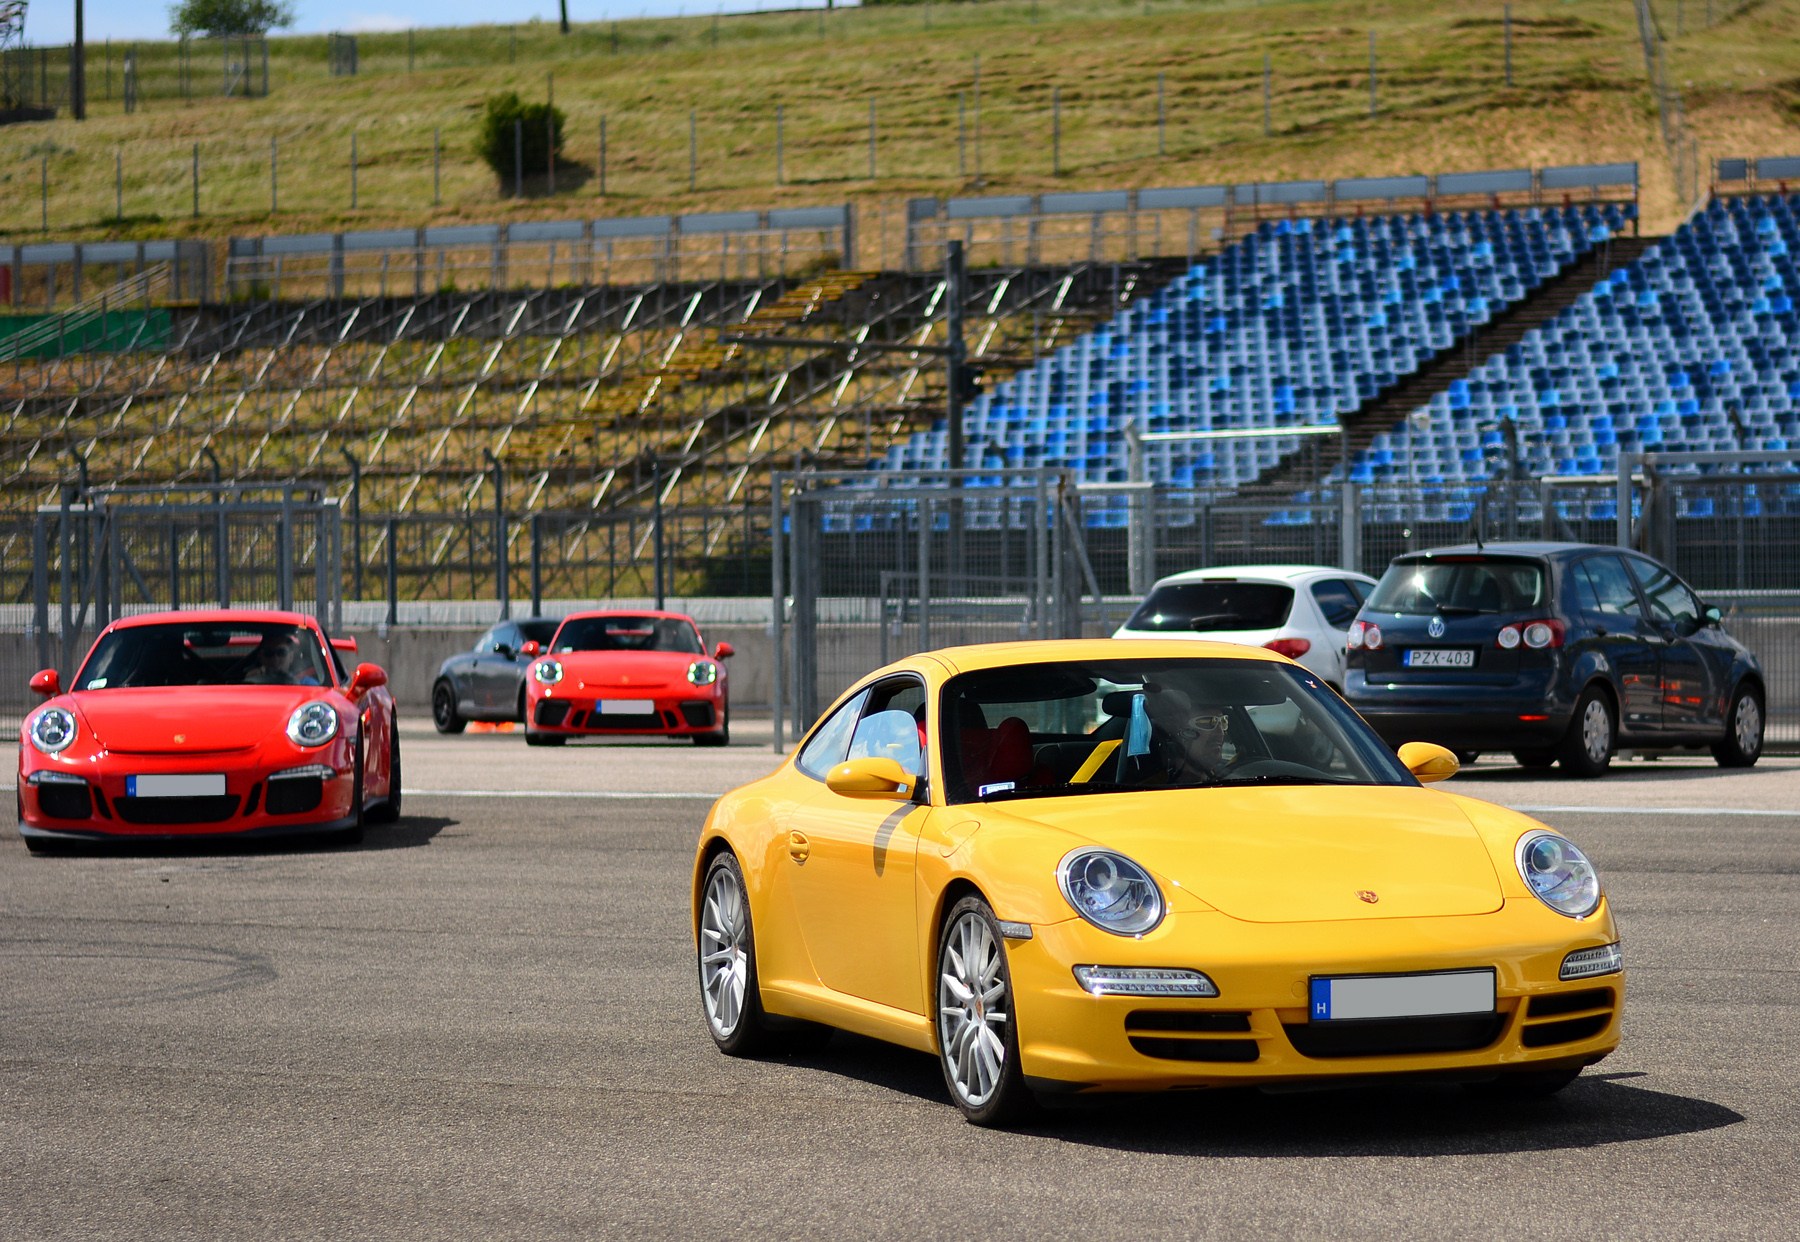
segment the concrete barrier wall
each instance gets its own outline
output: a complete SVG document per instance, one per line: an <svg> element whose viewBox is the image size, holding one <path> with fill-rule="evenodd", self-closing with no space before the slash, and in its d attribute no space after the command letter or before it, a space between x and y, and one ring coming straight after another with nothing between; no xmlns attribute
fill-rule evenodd
<svg viewBox="0 0 1800 1242"><path fill-rule="evenodd" d="M442 661L454 653L471 650L486 628L436 627L397 627L384 637L375 629L349 629L345 635L357 639L359 649L355 660L376 663L388 672L391 690L403 711L420 714L429 712L431 689ZM702 630L708 644L731 642L737 653L728 664L732 702L741 708L766 708L771 704L772 638L761 625L711 625ZM36 643L19 632L0 633L0 715L16 716L38 701L28 690L28 680L40 667Z"/></svg>

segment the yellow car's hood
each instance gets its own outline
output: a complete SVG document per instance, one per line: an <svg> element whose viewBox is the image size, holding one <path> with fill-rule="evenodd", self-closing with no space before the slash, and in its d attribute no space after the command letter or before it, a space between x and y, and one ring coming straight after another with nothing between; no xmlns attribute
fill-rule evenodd
<svg viewBox="0 0 1800 1242"><path fill-rule="evenodd" d="M1271 922L1468 915L1497 911L1503 902L1500 883L1488 851L1472 824L1451 798L1419 787L1273 786L1113 793L1003 804L1005 814L1028 817L1119 850L1225 914L1248 921Z"/></svg>

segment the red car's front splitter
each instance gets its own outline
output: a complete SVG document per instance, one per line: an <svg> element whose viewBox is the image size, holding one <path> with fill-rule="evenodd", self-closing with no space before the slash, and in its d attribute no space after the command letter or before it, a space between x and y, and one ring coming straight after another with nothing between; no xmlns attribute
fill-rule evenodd
<svg viewBox="0 0 1800 1242"><path fill-rule="evenodd" d="M687 736L717 732L722 726L720 705L710 698L644 700L646 711L636 715L602 714L596 702L545 698L533 703L529 725L530 732L556 736Z"/></svg>
<svg viewBox="0 0 1800 1242"><path fill-rule="evenodd" d="M114 842L261 838L338 832L355 828L353 783L348 776L312 784L311 806L291 805L291 813L271 813L270 781L235 773L228 778L227 793L221 797L188 799L134 799L124 796L123 780L36 785L26 780L18 792L20 836L33 840L83 842ZM189 801L199 805L185 809L174 804ZM241 792L231 791L238 786L249 786Z"/></svg>

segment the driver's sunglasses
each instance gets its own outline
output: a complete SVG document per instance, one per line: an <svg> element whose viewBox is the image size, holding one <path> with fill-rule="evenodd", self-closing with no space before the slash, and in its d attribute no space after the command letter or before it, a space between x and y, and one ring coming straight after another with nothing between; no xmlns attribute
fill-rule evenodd
<svg viewBox="0 0 1800 1242"><path fill-rule="evenodd" d="M1225 713L1196 715L1190 718L1187 726L1178 730L1178 735L1184 740L1190 740L1202 733L1222 733L1229 727L1229 717Z"/></svg>

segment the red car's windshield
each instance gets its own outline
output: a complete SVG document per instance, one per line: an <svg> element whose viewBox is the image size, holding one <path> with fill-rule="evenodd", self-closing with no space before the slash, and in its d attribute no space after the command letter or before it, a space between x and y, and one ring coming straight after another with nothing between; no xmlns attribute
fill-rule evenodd
<svg viewBox="0 0 1800 1242"><path fill-rule="evenodd" d="M704 654L704 648L692 624L681 618L619 615L600 617L572 618L564 622L554 638L551 649L557 653L595 651L645 651Z"/></svg>
<svg viewBox="0 0 1800 1242"><path fill-rule="evenodd" d="M130 626L112 631L100 641L72 683L75 690L99 690L125 687L219 685L332 685L332 680L318 636L307 627L273 622L206 622L193 624L176 623Z"/></svg>

